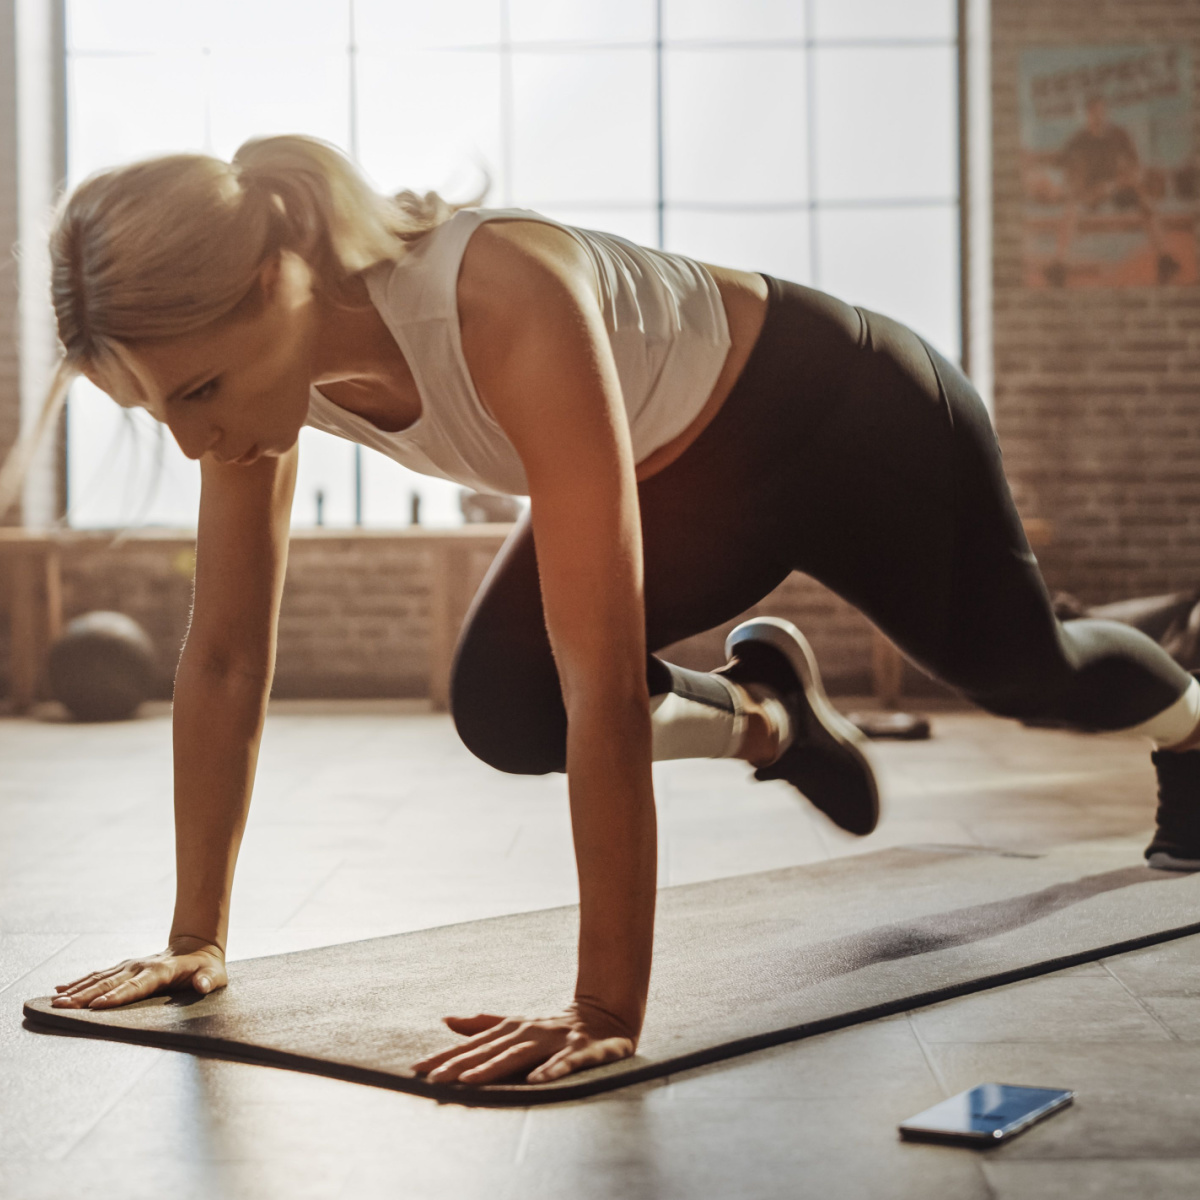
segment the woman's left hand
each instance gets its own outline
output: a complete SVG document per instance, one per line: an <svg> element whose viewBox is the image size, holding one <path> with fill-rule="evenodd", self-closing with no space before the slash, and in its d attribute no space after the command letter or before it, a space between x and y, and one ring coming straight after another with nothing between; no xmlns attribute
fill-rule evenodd
<svg viewBox="0 0 1200 1200"><path fill-rule="evenodd" d="M526 1083L548 1083L571 1073L629 1057L636 1050L636 1039L611 1016L574 1009L555 1017L529 1020L482 1014L472 1017L447 1017L444 1022L452 1030L469 1038L467 1042L414 1063L414 1070L434 1083L490 1084L523 1072Z"/></svg>

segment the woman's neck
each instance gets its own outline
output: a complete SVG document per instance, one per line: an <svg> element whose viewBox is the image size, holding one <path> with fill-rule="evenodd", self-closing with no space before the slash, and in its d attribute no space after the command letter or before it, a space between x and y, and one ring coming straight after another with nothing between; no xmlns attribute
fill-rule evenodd
<svg viewBox="0 0 1200 1200"><path fill-rule="evenodd" d="M409 364L394 337L371 300L365 282L358 275L349 280L342 295L335 300L314 296L316 320L312 383L333 403L362 417L386 432L397 432L411 425L421 414L421 402Z"/></svg>
<svg viewBox="0 0 1200 1200"><path fill-rule="evenodd" d="M357 275L347 282L340 296L330 298L314 292L312 301L314 313L313 383L318 386L355 379L380 378L404 362L404 356L371 300L365 282Z"/></svg>

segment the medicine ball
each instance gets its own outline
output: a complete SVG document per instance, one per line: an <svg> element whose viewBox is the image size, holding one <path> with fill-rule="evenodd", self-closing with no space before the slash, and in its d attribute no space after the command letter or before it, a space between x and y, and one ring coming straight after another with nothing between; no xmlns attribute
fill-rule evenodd
<svg viewBox="0 0 1200 1200"><path fill-rule="evenodd" d="M98 611L85 614L69 622L63 634L52 646L49 653L48 672L51 694L79 721L110 721L128 719L153 692L156 673L153 646L147 634L132 618L117 612Z"/></svg>

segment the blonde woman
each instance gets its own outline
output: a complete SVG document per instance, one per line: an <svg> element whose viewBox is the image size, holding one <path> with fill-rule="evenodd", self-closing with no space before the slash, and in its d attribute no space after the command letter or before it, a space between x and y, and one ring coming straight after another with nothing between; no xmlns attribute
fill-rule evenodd
<svg viewBox="0 0 1200 1200"><path fill-rule="evenodd" d="M1101 730L1140 727L1155 741L1164 799L1152 853L1159 866L1200 867L1199 753L1182 753L1197 739L1200 687L1151 641L1122 625L1056 622L1010 499L986 412L963 374L901 325L806 288L745 271L709 266L518 210L451 209L435 197L379 197L332 147L300 137L248 142L230 162L176 155L103 173L85 182L64 202L53 235L53 295L64 354L52 407L75 372L161 420L202 473L193 620L176 674L174 715L177 902L166 948L59 987L58 1006L106 1008L186 985L203 994L224 985L229 898L272 676L299 432L306 423L376 448L413 468L482 489L530 495L531 509L499 556L471 610L455 661L452 712L467 747L502 771L567 773L580 888L578 975L559 1012L446 1019L465 1040L414 1066L434 1081L480 1084L515 1075L538 1083L634 1053L642 1024L651 963L657 861L651 761L673 757L739 757L794 786L842 827L863 835L877 823L876 787L856 732L827 704L804 639L786 622L756 619L733 632L726 667L709 674L680 669L646 653L731 619L799 568L816 576L862 609L917 662L989 711Z"/></svg>

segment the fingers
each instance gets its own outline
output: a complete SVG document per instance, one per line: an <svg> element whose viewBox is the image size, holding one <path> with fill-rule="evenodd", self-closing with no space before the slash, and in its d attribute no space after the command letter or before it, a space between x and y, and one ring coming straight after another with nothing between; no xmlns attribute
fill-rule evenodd
<svg viewBox="0 0 1200 1200"><path fill-rule="evenodd" d="M57 985L55 990L61 994L70 994L93 984L99 980L114 976L126 968L126 962L105 971L95 971L64 985Z"/></svg>
<svg viewBox="0 0 1200 1200"><path fill-rule="evenodd" d="M499 1018L495 1023L464 1043L421 1060L413 1065L413 1069L420 1074L427 1074L437 1069L447 1062L498 1038L511 1033L517 1029L520 1023L516 1021ZM447 1018L446 1023L457 1032L459 1031L452 1022L477 1022L491 1019L482 1015L475 1018Z"/></svg>
<svg viewBox="0 0 1200 1200"><path fill-rule="evenodd" d="M476 1085L481 1085L494 1082L523 1071L545 1056L545 1048L534 1041L523 1041L515 1044L483 1062L479 1065L462 1071L457 1077L460 1082Z"/></svg>
<svg viewBox="0 0 1200 1200"><path fill-rule="evenodd" d="M584 1029L572 1028L564 1021L527 1022L481 1015L474 1018L447 1018L445 1023L460 1033L487 1026L464 1044L427 1057L414 1065L414 1070L433 1083L487 1084L525 1072L527 1081L534 1084L547 1083L572 1073L626 1058L634 1053L634 1042L628 1037L593 1038Z"/></svg>
<svg viewBox="0 0 1200 1200"><path fill-rule="evenodd" d="M527 1082L537 1084L550 1082L572 1073L630 1057L633 1052L632 1042L624 1038L611 1038L590 1042L581 1034L572 1034L567 1046L527 1075Z"/></svg>
<svg viewBox="0 0 1200 1200"><path fill-rule="evenodd" d="M132 976L117 983L88 1003L90 1009L105 1009L132 1002L150 995L157 991L161 980L161 973L146 967Z"/></svg>
<svg viewBox="0 0 1200 1200"><path fill-rule="evenodd" d="M149 965L132 961L108 972L96 973L63 992L52 1001L52 1007L83 1008L108 1008L153 994L168 980L168 973L162 964Z"/></svg>
<svg viewBox="0 0 1200 1200"><path fill-rule="evenodd" d="M530 1040L528 1030L508 1034L472 1047L458 1047L449 1058L428 1072L429 1081L438 1083L451 1082L462 1078L467 1073L490 1062L516 1044L525 1044Z"/></svg>
<svg viewBox="0 0 1200 1200"><path fill-rule="evenodd" d="M53 1003L55 1008L85 1008L99 996L105 995L117 985L129 978L132 972L120 971L85 984L61 996L55 996Z"/></svg>
<svg viewBox="0 0 1200 1200"><path fill-rule="evenodd" d="M58 1007L84 1007L96 998L108 992L111 988L137 972L125 964L104 973L95 973L72 986L53 1000L52 1005Z"/></svg>

